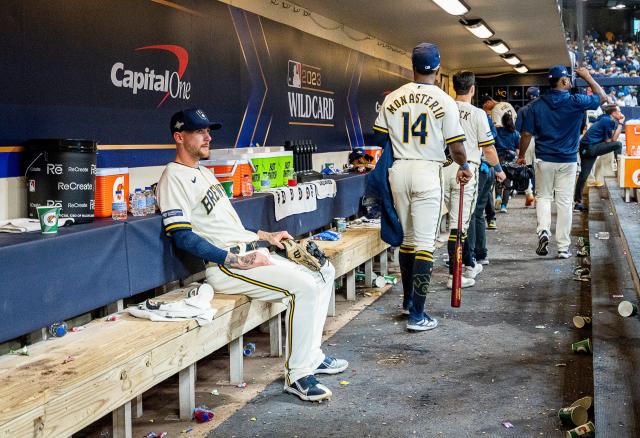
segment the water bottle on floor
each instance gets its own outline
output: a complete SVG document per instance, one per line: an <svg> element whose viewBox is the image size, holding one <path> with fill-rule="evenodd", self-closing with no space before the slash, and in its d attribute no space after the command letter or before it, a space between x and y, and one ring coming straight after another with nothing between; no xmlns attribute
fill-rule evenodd
<svg viewBox="0 0 640 438"><path fill-rule="evenodd" d="M57 322L59 323L54 323L49 326L48 331L50 336L53 337L62 337L66 334L68 330L68 325L64 322Z"/></svg>

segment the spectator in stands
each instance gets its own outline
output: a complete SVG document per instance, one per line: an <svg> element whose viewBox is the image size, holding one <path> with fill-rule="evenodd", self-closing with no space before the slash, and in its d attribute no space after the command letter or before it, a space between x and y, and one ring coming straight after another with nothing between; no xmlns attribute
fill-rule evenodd
<svg viewBox="0 0 640 438"><path fill-rule="evenodd" d="M597 158L598 157L614 151L615 156L621 153L621 143L617 141L622 129L625 118L618 105L608 105L604 107L604 113L591 126L581 140L579 150L581 162L580 174L577 181L574 194L575 210L582 211L587 210L582 201L582 195L585 183Z"/></svg>
<svg viewBox="0 0 640 438"><path fill-rule="evenodd" d="M637 98L637 93L636 89L632 89L629 94L628 94L624 97L624 101L625 105L624 106L630 107L634 107L638 105Z"/></svg>
<svg viewBox="0 0 640 438"><path fill-rule="evenodd" d="M206 280L218 294L244 295L257 300L285 304L287 308L286 319L287 343L284 370L284 391L291 393L306 401L318 401L331 397L331 391L316 379L315 374L336 374L347 369L348 361L327 357L321 349L322 333L332 292L335 271L331 263L326 262L318 273L269 251L263 244L284 248L281 242L292 237L286 231L272 232L259 231L255 232L245 229L219 182L210 170L200 165L199 160L209 158L210 131L221 128L221 124L211 122L202 110L194 108L178 112L172 116L170 127L176 146L176 159L166 166L157 186L158 200L165 232L171 236L176 246L207 262Z"/></svg>
<svg viewBox="0 0 640 438"><path fill-rule="evenodd" d="M617 94L617 96L615 100L615 104L621 107L625 106L625 102L624 99L625 95L624 91L618 91Z"/></svg>
<svg viewBox="0 0 640 438"><path fill-rule="evenodd" d="M496 147L501 165L512 162L515 159L520 140L520 135L516 129L511 112L505 112L502 117L501 125L497 130ZM496 184L496 206L500 203L500 213L507 213L507 208L513 187L513 183L509 178L500 183Z"/></svg>

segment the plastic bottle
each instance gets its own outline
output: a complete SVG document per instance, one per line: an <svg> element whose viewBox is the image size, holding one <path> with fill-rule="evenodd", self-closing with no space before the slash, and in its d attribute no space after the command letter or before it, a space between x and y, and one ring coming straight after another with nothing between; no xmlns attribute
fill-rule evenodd
<svg viewBox="0 0 640 438"><path fill-rule="evenodd" d="M132 201L132 212L133 216L145 216L146 212L146 200L144 195L142 192L141 188L136 188L134 194Z"/></svg>
<svg viewBox="0 0 640 438"><path fill-rule="evenodd" d="M244 197L248 197L252 196L253 192L253 187L251 179L251 175L245 174L242 178L242 182L241 189L243 198Z"/></svg>
<svg viewBox="0 0 640 438"><path fill-rule="evenodd" d="M116 196L112 204L112 220L123 220L127 219L128 212L127 211L127 205L124 198L122 191L116 191Z"/></svg>
<svg viewBox="0 0 640 438"><path fill-rule="evenodd" d="M149 215L154 215L156 211L156 200L155 195L153 191L150 186L146 186L145 188L146 210L146 214Z"/></svg>
<svg viewBox="0 0 640 438"><path fill-rule="evenodd" d="M50 336L53 337L62 337L66 334L68 330L68 325L64 322L57 322L59 323L54 323L49 326L48 331Z"/></svg>
<svg viewBox="0 0 640 438"><path fill-rule="evenodd" d="M246 357L250 357L255 352L256 348L256 347L255 343L248 343L244 346L243 351L243 355Z"/></svg>

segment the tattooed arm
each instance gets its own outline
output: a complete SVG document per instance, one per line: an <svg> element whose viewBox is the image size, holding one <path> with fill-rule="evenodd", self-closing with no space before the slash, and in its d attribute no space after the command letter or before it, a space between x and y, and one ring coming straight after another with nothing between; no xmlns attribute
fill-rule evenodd
<svg viewBox="0 0 640 438"><path fill-rule="evenodd" d="M231 268L244 270L262 266L272 265L269 256L259 251L252 251L240 256L229 252L226 257L224 265Z"/></svg>

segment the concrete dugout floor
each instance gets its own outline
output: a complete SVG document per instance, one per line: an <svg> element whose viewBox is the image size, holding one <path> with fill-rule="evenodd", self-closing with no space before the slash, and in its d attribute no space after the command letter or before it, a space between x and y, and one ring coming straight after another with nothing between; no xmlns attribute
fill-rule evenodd
<svg viewBox="0 0 640 438"><path fill-rule="evenodd" d="M437 251L436 266L427 310L441 321L435 331L413 334L405 332L405 321L399 314L402 292L400 283L361 312L324 344L326 353L350 360L350 367L345 373L334 376L320 376L320 380L332 389L334 398L321 404L305 402L282 392L282 378L273 382L247 404L211 431L209 437L362 437L430 437L434 436L457 437L561 437L564 429L555 415L558 409L593 391L592 356L572 354L571 343L591 336L590 329L576 330L570 322L573 315L591 315L590 283L573 280L572 270L581 260L575 257L565 260L555 259L556 247L552 238L549 257L538 257L535 253L535 209L524 207L524 196L518 196L510 202L509 214L498 214L498 232L488 232L490 261L474 287L463 290L462 308L450 308L450 292L446 287L446 268L443 262L444 248ZM575 214L572 252L577 235L585 235L586 215ZM509 421L514 428L507 428L501 423ZM349 385L339 385L343 379Z"/></svg>

